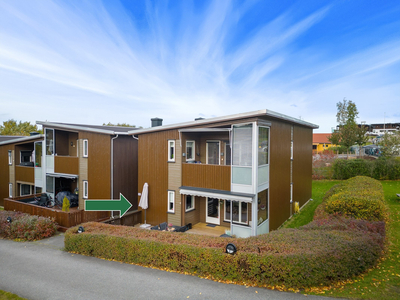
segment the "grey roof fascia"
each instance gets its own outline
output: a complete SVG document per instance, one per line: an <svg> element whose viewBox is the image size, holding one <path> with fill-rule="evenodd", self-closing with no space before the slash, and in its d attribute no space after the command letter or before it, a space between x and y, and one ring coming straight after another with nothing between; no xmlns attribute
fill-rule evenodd
<svg viewBox="0 0 400 300"><path fill-rule="evenodd" d="M231 131L231 128L189 128L185 129L180 129L177 131L182 132L216 132L227 132Z"/></svg>
<svg viewBox="0 0 400 300"><path fill-rule="evenodd" d="M187 122L180 123L161 126L151 127L151 128L128 131L128 134L134 135L137 134L147 133L180 128L195 126L203 124L211 124L217 122L229 121L234 120L245 118L260 116L268 116L286 121L288 121L315 129L319 128L319 126L315 124L311 123L292 117L279 113L269 110L265 109L256 111L225 116L198 120Z"/></svg>
<svg viewBox="0 0 400 300"><path fill-rule="evenodd" d="M13 139L8 140L6 141L0 142L0 145L12 144L17 143L26 142L37 139L42 138L44 138L44 136L43 134L39 134L37 135L29 136L25 136Z"/></svg>
<svg viewBox="0 0 400 300"><path fill-rule="evenodd" d="M36 125L37 124L50 128L59 128L72 130L77 131L85 131L99 133L111 135L128 135L130 131L122 132L115 131L96 128L90 127L90 125L86 126L74 125L70 124L56 123L50 122L36 121Z"/></svg>

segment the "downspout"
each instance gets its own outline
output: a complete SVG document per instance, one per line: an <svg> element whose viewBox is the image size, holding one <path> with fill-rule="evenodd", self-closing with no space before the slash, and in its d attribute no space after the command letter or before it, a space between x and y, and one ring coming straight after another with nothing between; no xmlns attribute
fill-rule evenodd
<svg viewBox="0 0 400 300"><path fill-rule="evenodd" d="M113 199L113 193L114 189L113 185L114 183L113 176L114 170L113 166L114 156L113 144L114 140L118 138L119 135L117 134L116 136L111 139L111 198L109 199ZM114 215L112 210L111 213L111 218L114 218Z"/></svg>

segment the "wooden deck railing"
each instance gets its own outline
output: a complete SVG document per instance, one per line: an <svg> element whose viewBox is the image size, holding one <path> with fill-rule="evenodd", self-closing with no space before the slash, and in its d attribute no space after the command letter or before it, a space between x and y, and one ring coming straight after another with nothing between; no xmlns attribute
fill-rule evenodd
<svg viewBox="0 0 400 300"><path fill-rule="evenodd" d="M182 166L182 185L185 186L214 189L230 191L231 185L231 167L222 165L195 164L183 163Z"/></svg>
<svg viewBox="0 0 400 300"><path fill-rule="evenodd" d="M55 164L54 169L56 173L74 174L78 174L79 172L79 159L78 157L70 156L55 156Z"/></svg>
<svg viewBox="0 0 400 300"><path fill-rule="evenodd" d="M66 230L66 229L77 225L83 223L93 221L102 221L110 218L110 212L90 212L76 209L72 208L68 213L58 209L43 207L36 205L22 202L21 200L29 197L18 197L17 199L13 199L7 198L4 199L4 208L5 210L22 212L27 214L53 218L57 223L60 227L61 230Z"/></svg>
<svg viewBox="0 0 400 300"><path fill-rule="evenodd" d="M16 167L15 165L15 177L16 181L18 181L30 183L34 184L35 180L34 173L34 167L25 166L21 166L17 165Z"/></svg>

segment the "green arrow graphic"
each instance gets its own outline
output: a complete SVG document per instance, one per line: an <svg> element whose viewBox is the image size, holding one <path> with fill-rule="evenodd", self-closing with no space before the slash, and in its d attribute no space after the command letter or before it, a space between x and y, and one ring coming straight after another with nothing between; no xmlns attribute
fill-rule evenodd
<svg viewBox="0 0 400 300"><path fill-rule="evenodd" d="M120 200L85 200L85 211L120 211L120 216L122 217L132 206L132 205L120 192Z"/></svg>

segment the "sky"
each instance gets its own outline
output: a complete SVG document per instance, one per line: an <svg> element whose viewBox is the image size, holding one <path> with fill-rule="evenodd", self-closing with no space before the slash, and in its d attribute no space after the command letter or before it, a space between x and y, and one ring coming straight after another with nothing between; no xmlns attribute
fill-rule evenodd
<svg viewBox="0 0 400 300"><path fill-rule="evenodd" d="M164 125L190 121L198 117L207 118L267 109L319 125L315 132L330 132L336 125L336 104L344 99L354 101L359 111L358 121L367 123L400 122L400 0L279 1L273 0L249 1L204 1L174 0L169 1L67 0L0 0L0 124L11 119L30 122L43 121L100 125L104 123L125 123L146 128L151 126L150 118L161 117Z"/></svg>

